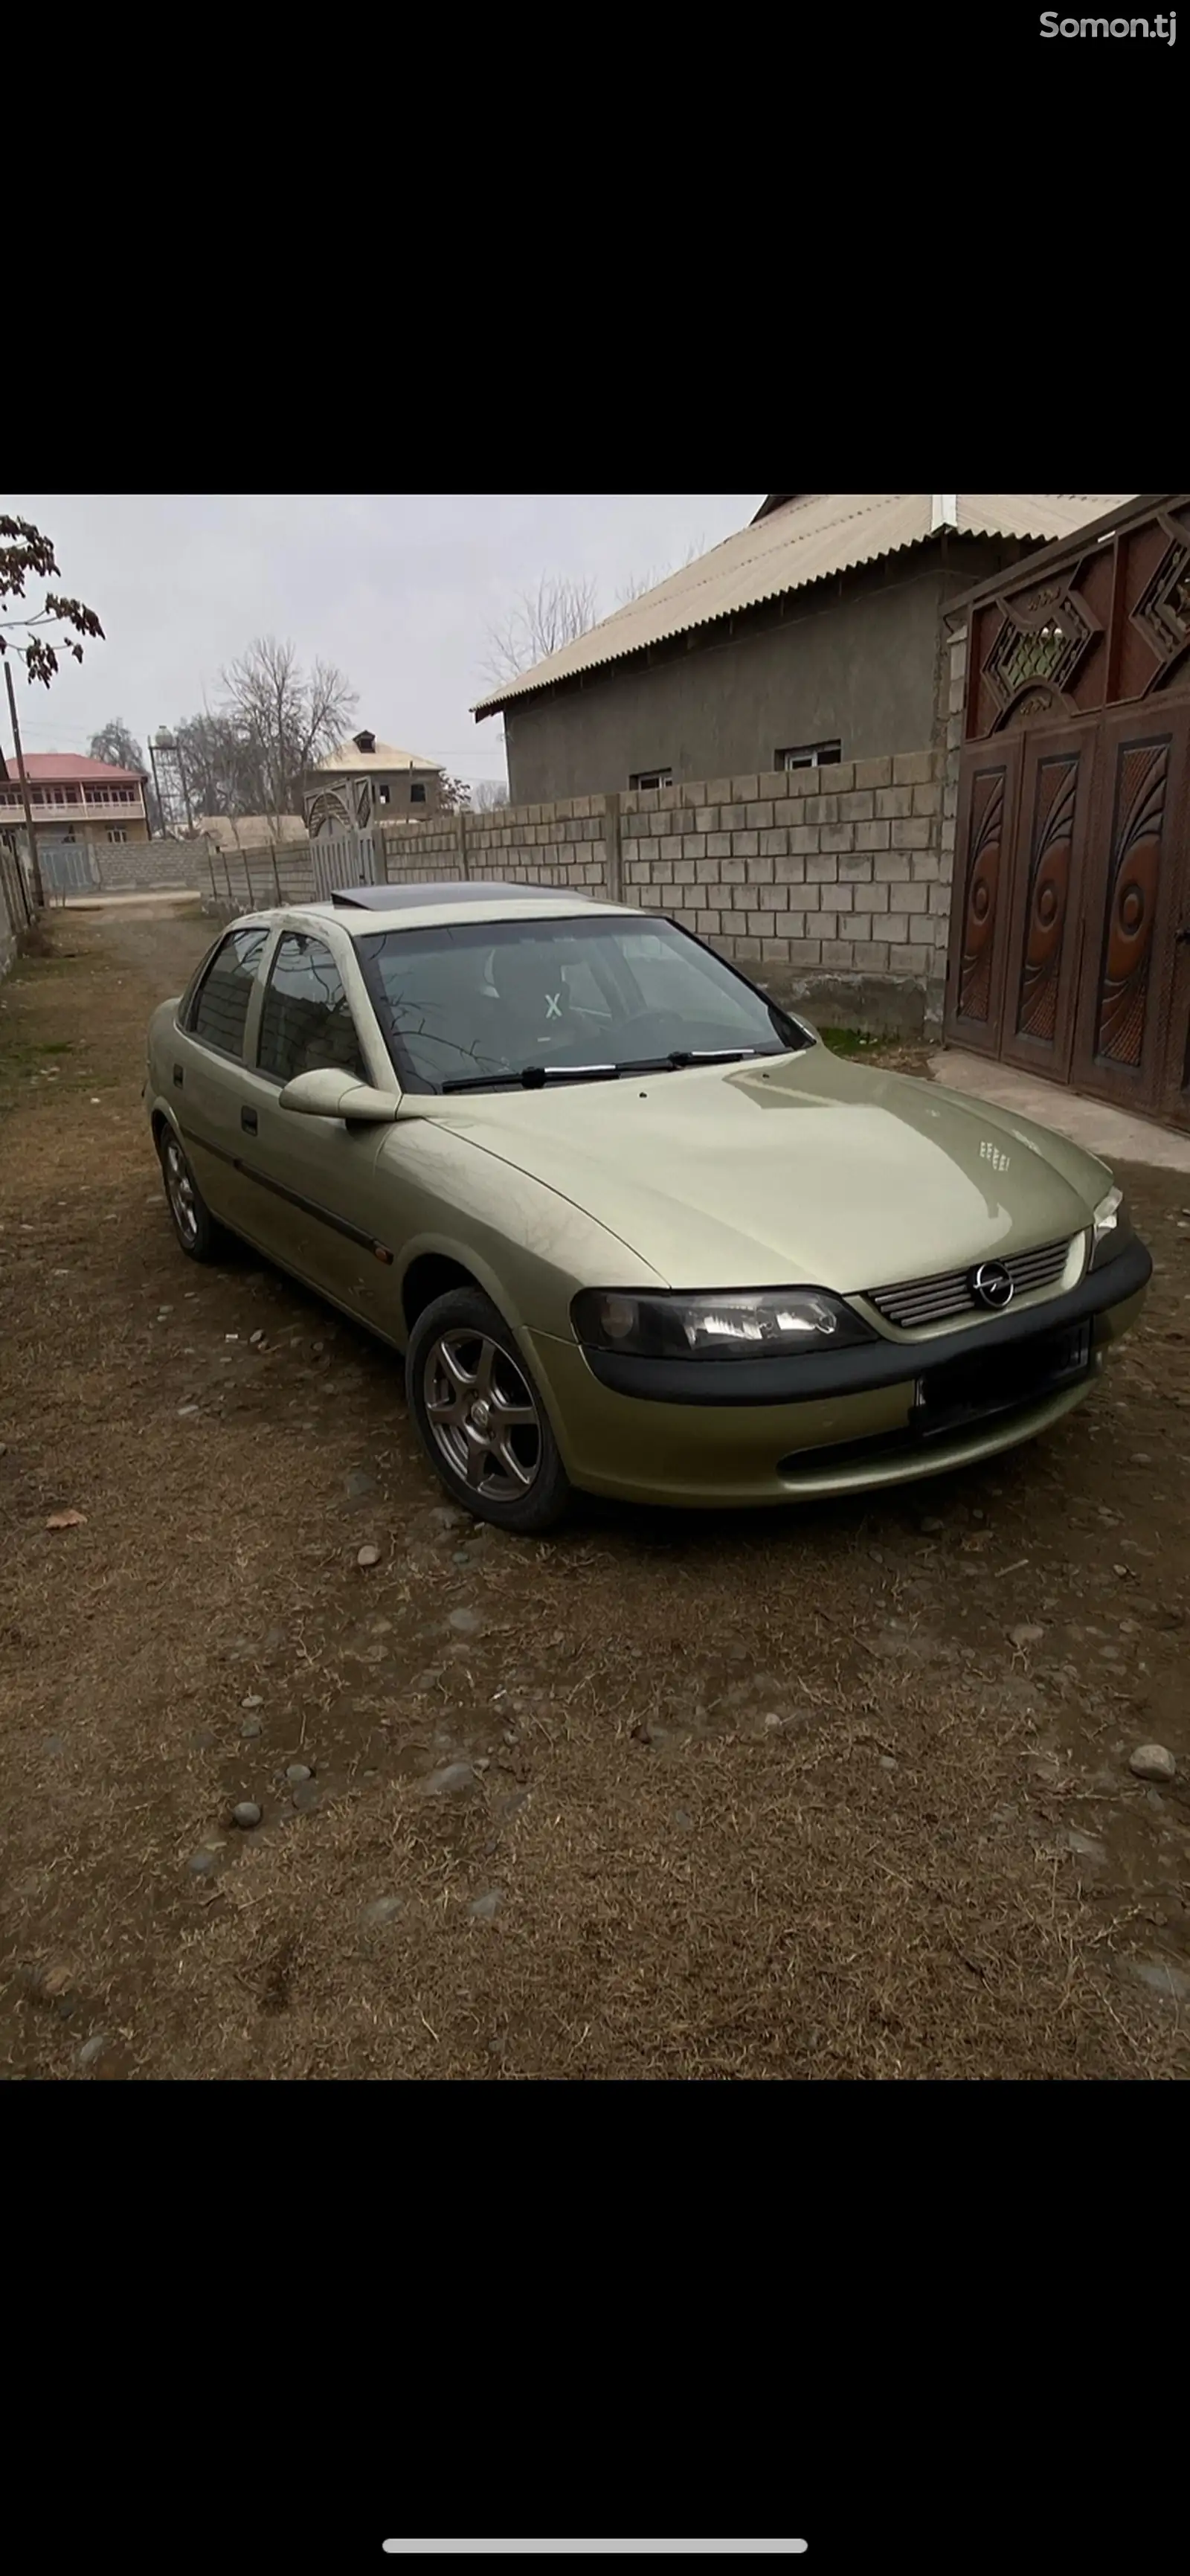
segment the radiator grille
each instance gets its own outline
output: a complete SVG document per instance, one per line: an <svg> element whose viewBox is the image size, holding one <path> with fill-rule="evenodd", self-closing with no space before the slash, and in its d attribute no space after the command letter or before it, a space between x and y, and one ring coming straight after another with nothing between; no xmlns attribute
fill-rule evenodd
<svg viewBox="0 0 1190 2576"><path fill-rule="evenodd" d="M959 1270L879 1287L867 1292L869 1301L888 1322L903 1330L910 1331L979 1310L970 1285L974 1265ZM1065 1268L1069 1247L1069 1238L1008 1257L1003 1264L1013 1281L1014 1297L1055 1285Z"/></svg>

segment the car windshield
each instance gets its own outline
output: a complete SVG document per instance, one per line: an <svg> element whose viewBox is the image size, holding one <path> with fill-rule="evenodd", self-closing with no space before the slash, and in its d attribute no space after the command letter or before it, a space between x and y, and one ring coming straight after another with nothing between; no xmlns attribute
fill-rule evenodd
<svg viewBox="0 0 1190 2576"><path fill-rule="evenodd" d="M742 979L725 962L664 919L592 914L591 918L463 923L364 935L356 948L403 1087L422 1092L604 1078L629 1070L681 1070L693 1063L790 1052L813 1043L812 1033Z"/></svg>

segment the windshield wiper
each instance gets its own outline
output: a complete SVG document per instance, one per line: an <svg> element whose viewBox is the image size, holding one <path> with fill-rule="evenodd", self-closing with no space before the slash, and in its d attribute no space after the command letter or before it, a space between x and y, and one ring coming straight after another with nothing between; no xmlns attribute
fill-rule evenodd
<svg viewBox="0 0 1190 2576"><path fill-rule="evenodd" d="M617 1079L622 1068L611 1062L578 1066L553 1066L527 1065L518 1072L445 1080L441 1087L443 1094L511 1087L529 1089L543 1088L552 1083Z"/></svg>
<svg viewBox="0 0 1190 2576"><path fill-rule="evenodd" d="M448 1079L440 1085L443 1094L502 1088L540 1089L555 1083L615 1080L624 1075L681 1070L697 1066L736 1062L786 1053L787 1049L750 1047L715 1050L678 1049L654 1058L573 1066L555 1065L527 1065L518 1072Z"/></svg>
<svg viewBox="0 0 1190 2576"><path fill-rule="evenodd" d="M787 1052L781 1048L746 1047L717 1050L676 1049L655 1058L621 1062L616 1069L621 1073L641 1073L685 1069L703 1065L737 1062Z"/></svg>

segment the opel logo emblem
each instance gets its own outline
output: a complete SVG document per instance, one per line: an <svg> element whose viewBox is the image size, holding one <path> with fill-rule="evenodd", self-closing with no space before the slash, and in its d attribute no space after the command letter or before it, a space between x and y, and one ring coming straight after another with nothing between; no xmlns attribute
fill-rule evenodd
<svg viewBox="0 0 1190 2576"><path fill-rule="evenodd" d="M1007 1307L1014 1295L1014 1283L1006 1266L997 1260L979 1265L971 1275L969 1284L975 1301L990 1309L1001 1310Z"/></svg>

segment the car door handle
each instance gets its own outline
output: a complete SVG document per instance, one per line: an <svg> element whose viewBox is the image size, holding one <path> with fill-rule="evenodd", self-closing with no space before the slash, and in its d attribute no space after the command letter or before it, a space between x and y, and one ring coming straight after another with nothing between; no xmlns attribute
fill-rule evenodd
<svg viewBox="0 0 1190 2576"><path fill-rule="evenodd" d="M172 1069L172 1079L175 1087L183 1087L183 1068L181 1064L175 1063Z"/></svg>
<svg viewBox="0 0 1190 2576"><path fill-rule="evenodd" d="M1176 945L1190 945L1190 923L1179 930L1176 936Z"/></svg>
<svg viewBox="0 0 1190 2576"><path fill-rule="evenodd" d="M256 1110L246 1107L241 1107L240 1121L242 1129L250 1135L256 1135L258 1131L258 1118Z"/></svg>

